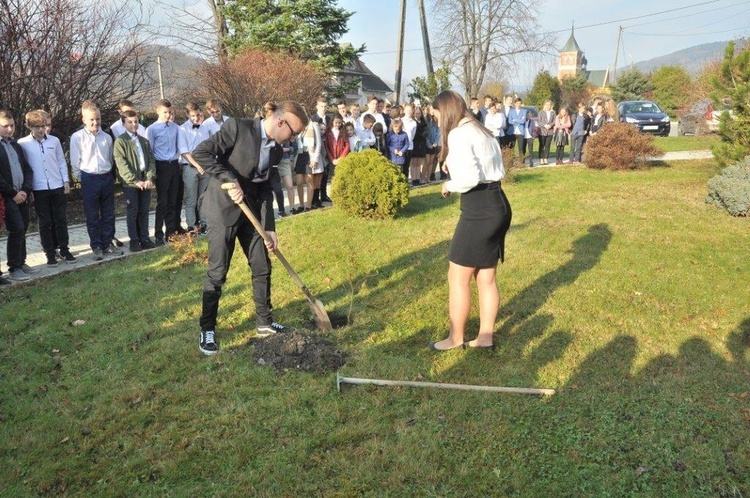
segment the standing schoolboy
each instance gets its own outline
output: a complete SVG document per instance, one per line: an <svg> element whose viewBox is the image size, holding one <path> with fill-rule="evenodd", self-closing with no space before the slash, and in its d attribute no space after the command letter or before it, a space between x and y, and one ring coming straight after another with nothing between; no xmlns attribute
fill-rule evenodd
<svg viewBox="0 0 750 498"><path fill-rule="evenodd" d="M222 125L230 117L223 114L221 103L216 99L209 99L206 103L205 108L210 116L202 123L207 129L210 137L211 136L219 131Z"/></svg>
<svg viewBox="0 0 750 498"><path fill-rule="evenodd" d="M137 112L137 111L132 101L125 99L121 99L118 104L118 111L120 118L111 125L109 129L114 141L117 138L121 135L126 132L125 124L125 118L124 113L127 111L132 111ZM144 126L139 123L137 131L138 135L145 137L146 135L146 130Z"/></svg>
<svg viewBox="0 0 750 498"><path fill-rule="evenodd" d="M67 164L59 138L46 134L46 127L50 115L41 109L26 113L26 125L31 133L18 141L33 172L34 206L37 214L41 243L46 256L48 266L58 265L57 254L57 246L60 250L60 254L64 261L72 263L77 260L69 251L69 238L67 222L67 195L70 191L70 183Z"/></svg>
<svg viewBox="0 0 750 498"><path fill-rule="evenodd" d="M126 131L117 138L114 143L114 156L119 176L122 182L124 195L127 202L127 228L130 239L129 245L131 252L154 248L155 244L149 239L149 230L148 226L151 192L154 186L155 172L155 161L148 140L137 133L139 123L137 114L133 110L128 110L123 113Z"/></svg>
<svg viewBox="0 0 750 498"><path fill-rule="evenodd" d="M85 102L82 108L82 119L84 127L73 134L70 139L70 157L73 173L80 180L87 228L94 259L101 260L104 255L120 255L124 252L112 243L115 230L114 200L113 151L113 141L110 135L101 130L101 115L98 107L91 102Z"/></svg>
<svg viewBox="0 0 750 498"><path fill-rule="evenodd" d="M31 279L30 275L39 271L26 265L26 241L25 237L29 222L29 197L33 188L33 172L25 158L22 148L12 139L15 131L15 121L10 111L0 110L0 191L5 203L5 211L4 220L8 234L6 247L7 251L7 263L9 270L9 279L16 281L25 281Z"/></svg>
<svg viewBox="0 0 750 498"><path fill-rule="evenodd" d="M185 196L184 201L184 211L188 229L195 233L199 232L205 234L207 230L205 217L197 209L197 204L201 194L205 191L208 183L208 177L201 166L191 164L188 158L201 142L209 138L208 128L204 125L203 112L197 104L190 102L186 105L186 111L189 119L179 127L179 150Z"/></svg>
<svg viewBox="0 0 750 498"><path fill-rule="evenodd" d="M180 224L180 209L178 197L182 180L181 169L178 161L179 153L178 143L179 133L179 126L169 119L173 107L168 99L163 99L157 102L156 109L158 120L146 129L146 134L155 158L156 166L156 182L157 203L155 215L155 245L164 245L166 227L166 241L179 232Z"/></svg>

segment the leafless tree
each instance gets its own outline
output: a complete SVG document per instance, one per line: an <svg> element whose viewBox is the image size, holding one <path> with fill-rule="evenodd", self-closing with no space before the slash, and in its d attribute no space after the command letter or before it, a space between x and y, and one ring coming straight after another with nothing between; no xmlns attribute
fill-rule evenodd
<svg viewBox="0 0 750 498"><path fill-rule="evenodd" d="M222 10L227 0L183 0L182 4L177 6L164 0L157 0L157 4L161 10L169 14L169 25L152 26L152 32L156 36L176 41L186 51L202 58L207 61L226 61L228 56L226 41L228 34L228 24Z"/></svg>
<svg viewBox="0 0 750 498"><path fill-rule="evenodd" d="M436 38L443 41L438 48L439 55L449 63L459 83L465 90L467 97L477 94L490 73L501 79L511 79L503 77L503 73L513 69L516 56L545 50L547 43L538 25L535 4L530 0L433 0L431 7L432 24L438 33Z"/></svg>
<svg viewBox="0 0 750 498"><path fill-rule="evenodd" d="M142 55L144 41L141 37L141 14L138 4L119 2L89 2L85 0L0 0L0 106L12 109L18 118L28 110L39 108L50 110L57 135L67 136L80 125L80 106L83 101L89 99L95 101L105 115L114 109L119 99L132 97L144 84L146 76L143 70L146 60ZM23 133L23 126L17 126L17 134Z"/></svg>

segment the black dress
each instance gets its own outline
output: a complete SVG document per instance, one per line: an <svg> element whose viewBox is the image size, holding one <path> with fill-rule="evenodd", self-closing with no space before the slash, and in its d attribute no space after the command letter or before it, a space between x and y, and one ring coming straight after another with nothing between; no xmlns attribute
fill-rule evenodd
<svg viewBox="0 0 750 498"><path fill-rule="evenodd" d="M415 135L413 141L413 148L411 157L422 158L426 156L427 148L427 138L428 130L426 120L423 118L417 121L417 125Z"/></svg>
<svg viewBox="0 0 750 498"><path fill-rule="evenodd" d="M471 190L461 195L461 214L450 246L449 261L462 266L476 268L485 268L497 266L498 260L504 261L504 241L511 222L512 213L510 205L499 183L480 183Z"/></svg>

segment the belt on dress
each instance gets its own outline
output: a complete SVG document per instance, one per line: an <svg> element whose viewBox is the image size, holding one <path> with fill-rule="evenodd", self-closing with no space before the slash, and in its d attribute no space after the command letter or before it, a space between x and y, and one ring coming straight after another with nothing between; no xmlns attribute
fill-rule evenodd
<svg viewBox="0 0 750 498"><path fill-rule="evenodd" d="M501 182L488 182L486 183L480 183L471 189L470 192L477 191L497 189L499 189L501 185Z"/></svg>

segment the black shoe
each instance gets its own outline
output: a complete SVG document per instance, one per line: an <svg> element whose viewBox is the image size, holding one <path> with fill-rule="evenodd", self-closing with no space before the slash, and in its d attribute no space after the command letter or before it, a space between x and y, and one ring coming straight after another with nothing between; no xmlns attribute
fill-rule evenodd
<svg viewBox="0 0 750 498"><path fill-rule="evenodd" d="M139 252L143 250L143 249L140 242L131 240L129 244L129 248L131 252Z"/></svg>
<svg viewBox="0 0 750 498"><path fill-rule="evenodd" d="M123 247L124 244L119 239L115 238L113 240L113 245L115 245L117 247Z"/></svg>
<svg viewBox="0 0 750 498"><path fill-rule="evenodd" d="M219 350L219 345L215 341L215 331L204 331L200 333L200 338L199 349L203 354L208 356L216 354Z"/></svg>
<svg viewBox="0 0 750 498"><path fill-rule="evenodd" d="M0 276L0 286L11 285L12 285L12 282L6 278L2 276Z"/></svg>
<svg viewBox="0 0 750 498"><path fill-rule="evenodd" d="M155 246L164 246L165 244L164 238L162 237L156 237L154 242Z"/></svg>
<svg viewBox="0 0 750 498"><path fill-rule="evenodd" d="M103 253L102 249L98 248L95 248L92 250L93 254L93 258L95 261L99 261L103 260Z"/></svg>
<svg viewBox="0 0 750 498"><path fill-rule="evenodd" d="M152 249L156 247L156 244L148 238L143 240L140 243L141 248L144 249Z"/></svg>
<svg viewBox="0 0 750 498"><path fill-rule="evenodd" d="M207 225L203 224L201 225L200 226L200 234L205 235L207 232Z"/></svg>
<svg viewBox="0 0 750 498"><path fill-rule="evenodd" d="M332 203L332 199L326 195L321 195L321 199L319 199L323 202L327 202Z"/></svg>
<svg viewBox="0 0 750 498"><path fill-rule="evenodd" d="M257 327L256 332L256 337L265 337L279 333L284 333L289 331L290 329L276 322L272 322L271 324L267 325L261 325Z"/></svg>
<svg viewBox="0 0 750 498"><path fill-rule="evenodd" d="M61 250L59 254L62 259L63 260L67 263L74 263L77 261L75 257L71 254L69 250Z"/></svg>
<svg viewBox="0 0 750 498"><path fill-rule="evenodd" d="M58 261L55 253L50 255L47 255L47 261L46 265L49 267L53 267L58 266Z"/></svg>
<svg viewBox="0 0 750 498"><path fill-rule="evenodd" d="M287 212L286 214L285 210L279 210L278 213L279 216L281 217L285 217L287 216Z"/></svg>

